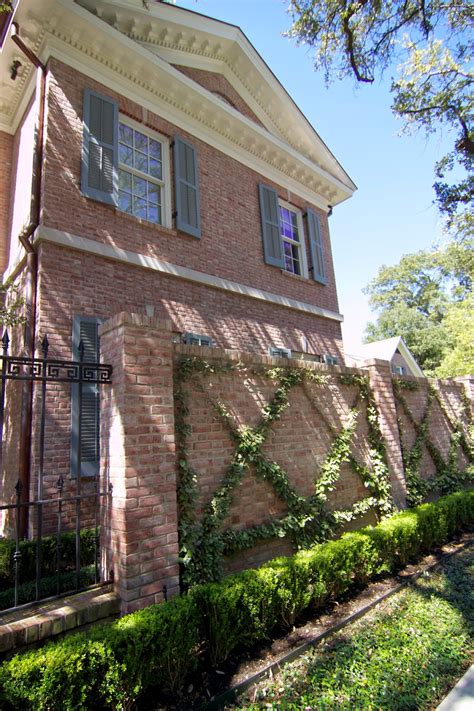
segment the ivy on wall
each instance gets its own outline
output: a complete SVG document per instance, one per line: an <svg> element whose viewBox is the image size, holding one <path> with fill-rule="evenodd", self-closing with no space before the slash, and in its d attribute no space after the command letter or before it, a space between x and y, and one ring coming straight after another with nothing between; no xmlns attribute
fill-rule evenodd
<svg viewBox="0 0 474 711"><path fill-rule="evenodd" d="M180 473L178 492L180 545L183 583L188 586L221 578L223 557L252 547L260 540L288 537L296 548L304 548L331 537L339 526L373 509L379 519L393 512L393 505L389 475L375 400L367 377L362 375L339 375L339 384L357 387L357 397L340 431L336 431L310 394L308 384L327 386L331 376L302 368L249 367L239 362L211 363L201 358L183 358L176 370L176 420ZM315 468L313 493L307 498L298 494L283 468L264 454L262 448L273 426L289 407L289 393L297 386L302 386L309 401L332 435L332 444L320 469ZM221 482L204 508L203 515L197 521L198 474L188 462L188 439L192 430L188 422L189 406L185 385L188 381L211 404L216 416L225 426L235 446L234 453ZM208 376L225 373L264 377L277 384L273 397L262 409L260 420L254 428L238 425L224 402L212 398L203 383ZM267 481L286 506L286 514L241 531L222 528L238 485L251 466L257 478ZM368 490L369 496L358 502L349 510L330 511L326 503L338 480L343 463L348 463ZM360 413L361 400L365 403L368 427L368 441L371 466L361 465L351 453L351 444Z"/></svg>
<svg viewBox="0 0 474 711"><path fill-rule="evenodd" d="M402 418L398 416L398 422L407 489L407 503L411 507L421 504L430 492L436 491L444 495L452 493L474 478L474 442L470 402L463 387L461 391L461 401L468 425L466 434L460 421L453 420L444 403L437 388L431 382L428 387L426 403L421 419L416 421L406 401L403 391L416 391L420 388L418 382L404 379L393 379L395 399L415 432L415 439L411 448L405 444L406 440ZM451 430L449 449L446 460L429 436L429 425L434 401L438 405ZM424 447L427 450L435 466L436 472L434 476L425 479L421 474L421 468ZM458 454L461 449L470 465L461 472L458 465Z"/></svg>

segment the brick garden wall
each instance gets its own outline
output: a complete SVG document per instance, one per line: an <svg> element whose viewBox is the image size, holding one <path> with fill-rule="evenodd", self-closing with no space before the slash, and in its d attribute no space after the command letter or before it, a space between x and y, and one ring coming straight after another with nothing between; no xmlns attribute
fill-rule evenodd
<svg viewBox="0 0 474 711"><path fill-rule="evenodd" d="M239 437L235 434L263 432L258 457L285 474L289 488L304 500L312 495L332 455L334 443L357 412L350 434L348 454L339 461L333 488L328 491L327 508L333 512L350 512L374 493L360 471L373 471L378 451L368 419L369 410L375 402L378 412L379 439L384 443L387 467L386 473L396 505L404 508L406 491L405 466L416 425L426 414L426 392L432 392L428 419L429 435L445 465L453 448L453 431L460 428L467 436L470 380L429 382L424 379L395 379L398 384L394 389L388 362L370 361L360 370L282 360L240 352L171 344L171 324L150 318L123 314L102 327L104 357L119 365L105 404L102 431L106 474L115 482L111 519L118 515L119 525L111 524L112 547L109 551L109 565L113 565L118 586L127 591L123 609L133 609L163 597L163 584L170 590L176 590L178 550L175 524L177 515L201 537L213 519L208 514L220 507L225 486L230 497L215 532L226 536L247 532L288 515L288 502L272 480L257 471L257 459L245 461L242 472L229 487L229 473L236 454ZM291 553L296 547L291 535L268 537L222 558L224 574L257 565L273 556ZM259 429L266 410L271 407L286 368L305 374L287 393L288 403L270 427ZM380 512L376 499L347 525L356 527L377 519ZM440 461L425 452L420 473L425 478L439 475ZM458 466L465 470L469 460L458 440L456 453ZM181 486L191 471L192 495ZM403 407L409 407L414 421L403 415ZM174 384L170 380L171 364L174 368ZM119 552L124 544L125 555Z"/></svg>
<svg viewBox="0 0 474 711"><path fill-rule="evenodd" d="M378 519L383 499L369 479L378 466L376 481L387 481L396 507L404 507L407 488L414 476L413 452L421 446L416 475L439 483L429 496L441 493L451 464L464 471L472 460L468 439L473 378L446 381L391 377L388 362L369 361L360 369L332 367L229 350L174 344L172 322L122 312L101 326L102 361L114 365L112 385L101 388L101 457L102 490L113 484L111 503L102 510L102 557L107 576L113 575L124 613L161 599L179 590L178 539L179 521L198 533L192 542L182 537L189 551L210 524L216 539L224 574L258 564L272 557L294 551L299 539L289 530L257 536L243 546L227 544L242 535L294 515L287 496L294 497L304 504L330 472L331 485L326 488L328 512L351 519L345 526L356 527ZM49 444L45 453L45 491L54 497L58 474L65 476L65 494L74 494L76 485L69 472L70 418L68 398L59 385L51 390L46 428ZM288 374L298 374L287 389L279 416L265 424ZM259 436L256 455L240 448L240 460L235 456L243 441L253 441ZM335 460L334 446L345 432L347 449ZM74 527L74 511L64 508L63 528ZM37 427L34 434L33 466L37 465ZM191 472L192 492L182 486ZM240 461L242 465L235 478L235 466ZM373 423L374 407L377 415L377 429Z"/></svg>

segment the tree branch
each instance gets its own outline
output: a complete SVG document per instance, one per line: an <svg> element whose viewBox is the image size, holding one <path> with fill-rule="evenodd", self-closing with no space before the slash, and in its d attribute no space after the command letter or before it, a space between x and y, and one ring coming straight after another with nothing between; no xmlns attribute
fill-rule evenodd
<svg viewBox="0 0 474 711"><path fill-rule="evenodd" d="M419 115L424 113L428 113L432 111L444 111L451 110L461 126L462 136L456 143L456 148L458 151L462 151L468 155L474 155L474 142L471 138L469 128L466 122L454 105L450 104L446 105L432 105L423 107L416 109L405 109L399 112L402 115L408 114L413 115Z"/></svg>
<svg viewBox="0 0 474 711"><path fill-rule="evenodd" d="M356 60L354 52L354 36L349 24L350 20L356 12L355 8L351 8L353 9L343 14L342 21L342 25L346 40L346 47L349 57L350 65L358 82L373 83L374 79L360 73Z"/></svg>

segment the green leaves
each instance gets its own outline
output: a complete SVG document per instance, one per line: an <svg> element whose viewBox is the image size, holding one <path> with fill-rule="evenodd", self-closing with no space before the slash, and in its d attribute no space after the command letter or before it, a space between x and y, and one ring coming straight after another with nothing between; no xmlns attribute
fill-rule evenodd
<svg viewBox="0 0 474 711"><path fill-rule="evenodd" d="M327 82L353 75L357 82L372 83L388 69L396 73L391 86L393 113L404 121L403 130L421 129L428 135L446 127L455 131L453 151L435 167L438 177L443 178L446 170L457 167L455 185L440 183L435 185L440 209L452 218L459 212L467 214L472 194L472 171L474 156L474 139L472 125L472 88L474 81L472 66L472 3L468 0L429 1L375 0L341 2L337 0L291 0L289 8L293 23L287 35L312 48L315 69L323 71ZM459 178L459 169L466 171L467 178Z"/></svg>
<svg viewBox="0 0 474 711"><path fill-rule="evenodd" d="M0 285L0 327L9 328L24 323L26 319L23 313L25 302L20 289L10 278L4 283Z"/></svg>

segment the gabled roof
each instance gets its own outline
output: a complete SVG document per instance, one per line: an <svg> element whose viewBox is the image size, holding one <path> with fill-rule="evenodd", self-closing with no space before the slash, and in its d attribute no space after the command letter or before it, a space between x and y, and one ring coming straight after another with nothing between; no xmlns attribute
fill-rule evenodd
<svg viewBox="0 0 474 711"><path fill-rule="evenodd" d="M397 350L404 359L410 369L412 375L419 377L424 377L423 371L417 363L414 357L402 337L398 336L382 340L364 344L360 347L357 355L347 355L347 360L351 361L355 364L363 360L374 359L378 359L391 362Z"/></svg>
<svg viewBox="0 0 474 711"><path fill-rule="evenodd" d="M14 19L18 22L25 40L44 62L52 55L101 80L109 86L161 115L176 125L215 145L242 162L325 209L350 197L356 186L310 124L243 33L238 27L174 5L148 0L148 10L140 0L19 0ZM24 97L33 74L11 41L7 38L0 59L0 68L3 100L0 104L0 129L14 131L26 101ZM222 74L259 120L254 121L217 97L173 65L195 68ZM22 66L15 83L9 79L9 68L16 57L22 60Z"/></svg>

